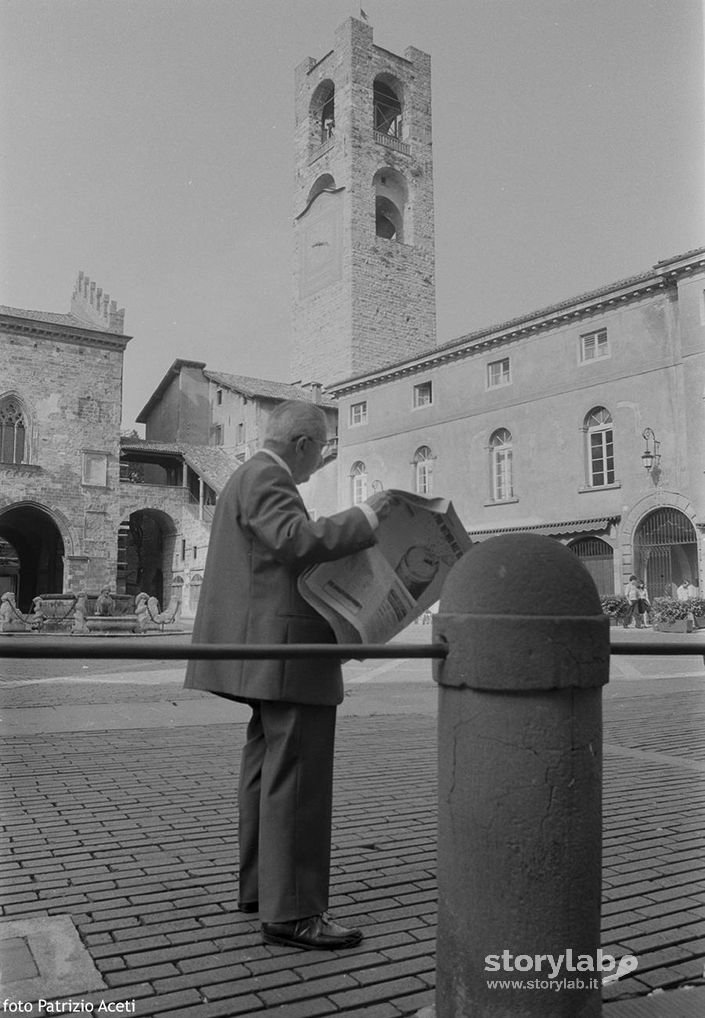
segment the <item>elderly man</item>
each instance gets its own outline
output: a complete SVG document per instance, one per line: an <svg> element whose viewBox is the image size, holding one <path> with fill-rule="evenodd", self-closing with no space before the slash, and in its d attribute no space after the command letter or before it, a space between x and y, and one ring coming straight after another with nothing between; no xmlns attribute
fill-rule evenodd
<svg viewBox="0 0 705 1018"><path fill-rule="evenodd" d="M260 912L264 942L314 949L351 947L361 942L362 932L339 925L327 915L331 840L333 755L336 707L343 699L342 673L338 660L293 660L195 661L188 664L186 685L250 704L252 711L242 756L239 786L239 907L245 912ZM366 503L328 517L311 520L295 485L307 481L322 464L327 438L326 416L319 406L301 401L286 401L270 414L263 448L236 470L218 497L201 595L193 632L193 642L271 644L336 642L328 623L300 596L296 581L301 571L314 563L337 559L375 544L377 520L389 510L389 495L379 492Z"/></svg>

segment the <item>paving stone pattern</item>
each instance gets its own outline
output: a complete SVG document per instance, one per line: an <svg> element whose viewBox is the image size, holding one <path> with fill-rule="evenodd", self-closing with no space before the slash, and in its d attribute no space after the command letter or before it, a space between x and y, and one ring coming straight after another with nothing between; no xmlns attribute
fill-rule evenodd
<svg viewBox="0 0 705 1018"><path fill-rule="evenodd" d="M358 949L342 952L304 952L262 945L257 918L237 912L235 813L239 752L245 731L242 724L215 724L199 727L22 736L4 742L1 812L7 834L1 861L4 918L69 914L109 989L81 1000L136 1001L136 1015L194 1016L271 1014L292 1018L338 1015L384 1018L412 1015L433 1001L435 950L436 726L432 716L393 716L339 719L331 912L340 920L362 926L366 938ZM604 883L603 948L617 954L636 953L640 965L634 976L606 988L606 1001L648 993L653 989L701 984L705 954L705 786L702 759L702 694L685 692L677 703L667 692L625 700L606 699Z"/></svg>

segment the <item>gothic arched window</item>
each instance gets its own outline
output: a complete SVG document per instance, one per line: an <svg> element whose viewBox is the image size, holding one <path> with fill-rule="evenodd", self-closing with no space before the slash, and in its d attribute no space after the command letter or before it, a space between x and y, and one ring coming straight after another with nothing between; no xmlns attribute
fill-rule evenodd
<svg viewBox="0 0 705 1018"><path fill-rule="evenodd" d="M490 459L491 497L493 501L504 501L513 498L513 463L512 434L506 429L502 428L495 431L490 438Z"/></svg>
<svg viewBox="0 0 705 1018"><path fill-rule="evenodd" d="M26 462L27 446L26 436L27 430L27 420L22 404L16 396L8 395L0 399L0 462L12 464L19 464Z"/></svg>

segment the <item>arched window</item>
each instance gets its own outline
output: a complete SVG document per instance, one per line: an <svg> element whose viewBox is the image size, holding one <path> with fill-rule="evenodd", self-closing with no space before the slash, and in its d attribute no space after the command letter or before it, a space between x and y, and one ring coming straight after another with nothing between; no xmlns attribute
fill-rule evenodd
<svg viewBox="0 0 705 1018"><path fill-rule="evenodd" d="M395 240L401 243L405 242L404 215L408 200L408 187L402 174L390 167L384 167L376 172L373 181L375 193L375 228L376 236L388 240Z"/></svg>
<svg viewBox="0 0 705 1018"><path fill-rule="evenodd" d="M363 462L358 461L352 465L351 471L352 503L356 505L366 500L368 493L368 478L366 466Z"/></svg>
<svg viewBox="0 0 705 1018"><path fill-rule="evenodd" d="M312 96L310 108L311 138L311 143L313 147L323 144L334 136L335 126L335 86L331 80L327 79L318 85Z"/></svg>
<svg viewBox="0 0 705 1018"><path fill-rule="evenodd" d="M416 493L424 495L431 495L433 486L432 484L433 470L433 456L431 450L428 446L422 446L416 450L413 461L415 474L415 489Z"/></svg>
<svg viewBox="0 0 705 1018"><path fill-rule="evenodd" d="M13 395L8 395L0 399L0 462L12 464L20 464L27 461L27 419L21 401Z"/></svg>
<svg viewBox="0 0 705 1018"><path fill-rule="evenodd" d="M512 443L512 434L506 429L497 429L490 438L490 459L491 497L493 501L505 501L512 498L514 494L513 483Z"/></svg>
<svg viewBox="0 0 705 1018"><path fill-rule="evenodd" d="M398 139L402 139L402 103L398 93L399 87L398 83L385 80L384 75L375 79L373 91L374 117L374 129L381 133Z"/></svg>
<svg viewBox="0 0 705 1018"><path fill-rule="evenodd" d="M615 483L614 443L613 420L608 410L603 407L595 407L586 416L584 425L587 439L587 466L588 486L597 487Z"/></svg>
<svg viewBox="0 0 705 1018"><path fill-rule="evenodd" d="M402 219L400 211L390 200L383 196L376 196L375 219L375 228L376 236L388 240L401 240L401 233Z"/></svg>

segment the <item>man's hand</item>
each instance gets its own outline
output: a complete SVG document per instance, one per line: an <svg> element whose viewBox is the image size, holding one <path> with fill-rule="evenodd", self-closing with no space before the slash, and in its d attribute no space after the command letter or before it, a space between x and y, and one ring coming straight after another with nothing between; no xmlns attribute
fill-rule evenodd
<svg viewBox="0 0 705 1018"><path fill-rule="evenodd" d="M386 491L377 492L372 495L366 500L366 504L372 508L380 520L386 517L390 512L396 501L393 495Z"/></svg>

